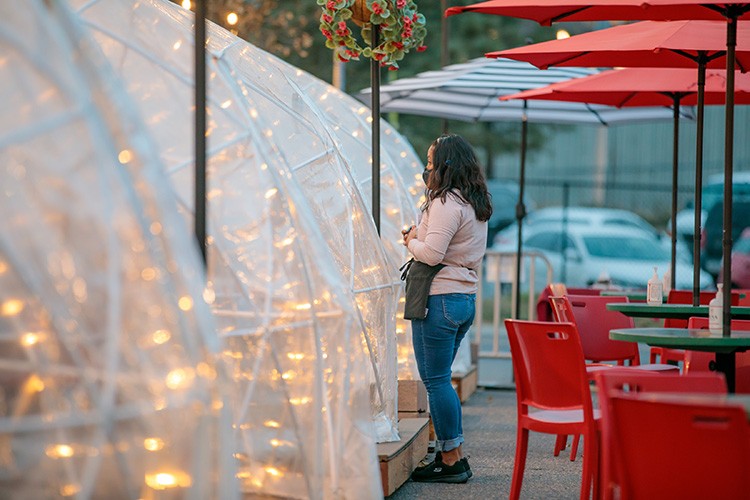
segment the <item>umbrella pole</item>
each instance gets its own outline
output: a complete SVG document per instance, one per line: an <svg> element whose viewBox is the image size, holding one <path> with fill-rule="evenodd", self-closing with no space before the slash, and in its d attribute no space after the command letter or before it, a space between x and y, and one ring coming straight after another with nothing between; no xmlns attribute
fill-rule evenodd
<svg viewBox="0 0 750 500"><path fill-rule="evenodd" d="M205 59L206 53L205 49L206 35L205 20L208 0L198 0L196 4L194 41L195 69L195 115L194 146L195 150L194 209L194 230L204 264L205 271L207 275L206 220L207 205L206 200L206 74Z"/></svg>
<svg viewBox="0 0 750 500"><path fill-rule="evenodd" d="M371 103L372 125L371 142L372 154L372 215L379 236L381 231L380 218L380 66L379 61L373 58L370 65L371 81ZM379 42L379 26L372 26L371 33L371 47L376 48Z"/></svg>
<svg viewBox="0 0 750 500"><path fill-rule="evenodd" d="M696 162L694 200L694 225L693 248L693 306L699 306L700 288L700 244L702 229L702 186L703 164L703 143L704 121L704 104L706 65L705 60L701 59L698 66L697 112L696 123ZM676 229L673 222L673 231Z"/></svg>
<svg viewBox="0 0 750 500"><path fill-rule="evenodd" d="M514 319L518 319L520 315L520 280L522 260L522 225L525 214L524 196L525 186L525 167L527 143L527 132L528 124L526 112L527 108L527 101L524 99L521 132L520 170L519 179L519 200L516 206L516 214L518 230L515 274L515 304Z"/></svg>
<svg viewBox="0 0 750 500"><path fill-rule="evenodd" d="M735 56L737 21L737 13L730 7L731 14L727 21L726 86L725 123L725 149L724 182L723 231L722 245L723 253L723 281L724 285L723 302L723 321L722 336L730 337L731 313L731 258L732 236L732 191L734 120L735 61Z"/></svg>
<svg viewBox="0 0 750 500"><path fill-rule="evenodd" d="M678 92L673 97L673 154L672 177L672 188L671 221L672 226L671 237L671 252L670 285L671 289L675 289L676 271L676 253L677 231L676 224L677 202L678 176L679 152L679 131L680 109L680 101L682 97Z"/></svg>

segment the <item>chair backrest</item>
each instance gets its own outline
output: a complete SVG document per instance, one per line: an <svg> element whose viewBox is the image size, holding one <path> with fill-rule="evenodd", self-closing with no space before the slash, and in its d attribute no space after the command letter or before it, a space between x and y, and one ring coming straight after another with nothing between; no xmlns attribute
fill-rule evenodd
<svg viewBox="0 0 750 500"><path fill-rule="evenodd" d="M692 304L692 300L693 294L692 290L678 290L674 289L669 292L667 299L667 303L672 304ZM664 327L677 328L687 328L687 320L676 318L668 318L664 320ZM716 292L710 291L699 291L699 305L707 305L714 296ZM739 301L739 294L733 291L730 299L731 305L738 305Z"/></svg>
<svg viewBox="0 0 750 500"><path fill-rule="evenodd" d="M618 394L629 393L639 394L656 392L705 393L727 394L727 387L724 375L714 372L706 372L684 375L637 370L622 368L615 368L607 370L600 370L594 374L598 397L601 417L601 437L602 485L605 490L604 498L611 498L609 489L614 484L620 483L617 473L619 467L615 462L612 451L612 442L611 397Z"/></svg>
<svg viewBox="0 0 750 500"><path fill-rule="evenodd" d="M551 305L553 320L561 323L575 323L575 319L573 315L572 308L567 296L552 296L548 298Z"/></svg>
<svg viewBox="0 0 750 500"><path fill-rule="evenodd" d="M597 362L602 361L616 361L620 362L629 361L633 364L640 364L640 360L637 343L612 340L608 337L610 330L617 328L633 328L634 324L632 318L616 311L610 311L605 308L608 303L629 302L626 296L601 296L569 295L567 298L580 336L585 359Z"/></svg>
<svg viewBox="0 0 750 500"><path fill-rule="evenodd" d="M737 352L735 356L735 393L750 393L750 351ZM715 359L715 354L708 352L703 352L686 350L685 354L684 373L699 373L711 371L710 365ZM690 317L688 320L688 328L701 329L708 329L708 318L702 317ZM730 324L733 329L750 331L750 320L743 320L733 319Z"/></svg>
<svg viewBox="0 0 750 500"><path fill-rule="evenodd" d="M567 288L565 284L561 283L550 283L540 294L537 301L537 320L542 321L557 321L554 316L549 298L555 296L563 296L572 293L578 295L599 295L602 290L586 288Z"/></svg>
<svg viewBox="0 0 750 500"><path fill-rule="evenodd" d="M514 320L506 319L505 323L510 345L520 413L526 412L529 406L545 409L582 409L590 417L593 411L588 380L578 333L574 324Z"/></svg>
<svg viewBox="0 0 750 500"><path fill-rule="evenodd" d="M622 498L642 499L653 498L744 498L750 490L750 436L745 409L740 406L717 404L674 403L649 399L649 395L620 394L611 397L612 449L617 459Z"/></svg>

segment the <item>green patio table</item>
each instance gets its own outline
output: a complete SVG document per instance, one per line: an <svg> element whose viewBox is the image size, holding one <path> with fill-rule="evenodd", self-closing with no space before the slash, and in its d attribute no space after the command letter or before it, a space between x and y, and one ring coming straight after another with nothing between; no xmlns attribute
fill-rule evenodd
<svg viewBox="0 0 750 500"><path fill-rule="evenodd" d="M750 331L744 331L732 330L729 337L724 337L720 334L713 334L707 329L658 328L625 328L610 330L610 338L614 340L643 343L652 346L691 350L716 353L716 369L725 375L729 392L733 393L735 389L735 354L750 349Z"/></svg>
<svg viewBox="0 0 750 500"><path fill-rule="evenodd" d="M663 318L668 318L687 319L693 316L704 317L708 317L708 306L704 305L694 306L690 304L672 304L650 305L642 303L610 303L606 305L608 310L617 311L632 317ZM731 315L733 319L750 319L750 307L746 306L733 306L731 309Z"/></svg>

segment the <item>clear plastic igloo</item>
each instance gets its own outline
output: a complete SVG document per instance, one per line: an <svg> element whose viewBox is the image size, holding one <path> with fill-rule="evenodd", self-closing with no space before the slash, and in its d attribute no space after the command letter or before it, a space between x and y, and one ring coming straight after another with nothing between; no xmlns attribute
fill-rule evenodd
<svg viewBox="0 0 750 500"><path fill-rule="evenodd" d="M219 345L210 311L201 297L203 286L202 265L155 153L133 113L125 92L118 86L98 50L82 34L63 2L31 0L0 4L0 79L4 105L0 111L0 175L2 179L0 252L0 498L232 498L237 490L228 442L229 432L220 422L223 403L217 388L225 378L215 364Z"/></svg>

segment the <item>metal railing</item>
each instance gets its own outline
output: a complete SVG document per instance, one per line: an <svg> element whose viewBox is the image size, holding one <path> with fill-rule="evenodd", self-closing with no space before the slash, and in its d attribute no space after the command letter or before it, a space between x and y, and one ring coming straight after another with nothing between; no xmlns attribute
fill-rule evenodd
<svg viewBox="0 0 750 500"><path fill-rule="evenodd" d="M475 321L474 320L475 342L478 346L478 353L480 357L485 356L491 357L509 352L501 350L500 339L506 335L503 323L503 305L509 297L511 304L510 311L505 317L515 318L516 302L522 299L520 291L521 287L516 286L516 252L504 252L488 250L482 265L478 272L479 282ZM553 271L551 263L543 253L536 251L526 251L521 253L521 284L528 283L526 302L529 319L534 319L536 315L536 301L537 291L536 280L538 259L546 272L545 286L552 281ZM491 317L492 331L492 340L491 349L483 348L483 333L485 288L492 286L492 313Z"/></svg>

